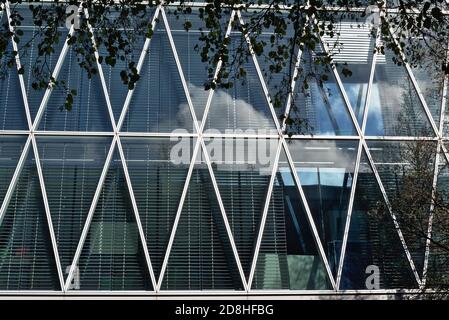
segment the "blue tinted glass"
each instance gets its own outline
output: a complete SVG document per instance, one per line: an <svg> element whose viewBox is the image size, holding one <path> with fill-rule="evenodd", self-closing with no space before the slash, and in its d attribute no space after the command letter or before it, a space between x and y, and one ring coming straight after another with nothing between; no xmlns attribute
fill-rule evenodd
<svg viewBox="0 0 449 320"><path fill-rule="evenodd" d="M225 139L217 138L207 142L207 148L214 170L215 177L230 225L242 265L243 270L247 277L249 274L258 230L264 206L278 144L278 140L274 139ZM260 157L261 153L268 156L265 158Z"/></svg>
<svg viewBox="0 0 449 320"><path fill-rule="evenodd" d="M0 130L28 130L28 126L23 99L22 93L17 72L16 65L13 65L13 67L7 70L0 72ZM0 64L4 65L1 60Z"/></svg>
<svg viewBox="0 0 449 320"><path fill-rule="evenodd" d="M252 288L259 290L263 289L268 290L272 289L309 290L330 289L327 273L323 263L313 235L309 226L309 222L296 184L284 151L282 151L265 224L261 244L256 266Z"/></svg>
<svg viewBox="0 0 449 320"><path fill-rule="evenodd" d="M208 73L215 74L215 68L207 69L210 68L206 62L202 62L201 53L205 43L199 39L208 33L203 20L199 18L197 10L193 9L193 14L186 14L176 15L168 9L167 15L168 21L183 72L189 91L196 115L198 121L202 121L209 93L205 88L205 84L208 79ZM227 24L228 20L226 14L222 21L223 31ZM185 23L191 23L189 31L185 31Z"/></svg>
<svg viewBox="0 0 449 320"><path fill-rule="evenodd" d="M288 133L297 134L334 135L355 135L356 131L338 86L331 72L323 70L314 65L314 54L307 52L303 52L299 77L296 83L294 98L292 107L289 116L293 122L287 129ZM322 75L326 76L327 80L320 83L317 77L321 79Z"/></svg>
<svg viewBox="0 0 449 320"><path fill-rule="evenodd" d="M24 145L26 140L26 136L0 136L0 200L0 204L3 203L4 197L7 191L8 187L17 165L19 159L22 153Z"/></svg>
<svg viewBox="0 0 449 320"><path fill-rule="evenodd" d="M394 53L386 49L385 55L378 55L376 62L376 68L372 88L366 130L366 135L379 136L429 136L433 135L429 122L412 82L408 76L405 67L396 65L393 61Z"/></svg>
<svg viewBox="0 0 449 320"><path fill-rule="evenodd" d="M358 141L337 141L321 140L317 141L307 140L289 141L289 148L312 215L334 276L338 269L342 244L354 174L358 145Z"/></svg>

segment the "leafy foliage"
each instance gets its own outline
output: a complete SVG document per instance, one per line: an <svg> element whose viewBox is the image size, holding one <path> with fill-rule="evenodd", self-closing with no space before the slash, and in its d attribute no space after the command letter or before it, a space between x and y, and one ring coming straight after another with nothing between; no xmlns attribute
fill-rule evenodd
<svg viewBox="0 0 449 320"><path fill-rule="evenodd" d="M302 90L307 90L309 77L314 77L321 83L327 81L334 54L338 53L340 46L338 25L342 20L352 19L356 25L374 22L372 36L379 32L383 41L375 49L383 54L386 46L396 52L395 63L401 64L407 59L414 66L432 58L439 70L449 74L446 45L448 38L448 17L445 13L446 3L442 0L418 1L384 1L340 0L283 0L279 1L267 0L240 1L236 0L205 0L205 6L198 6L186 1L137 1L90 0L82 1L41 1L1 0L3 18L0 30L0 57L4 71L15 66L15 59L18 53L22 57L28 54L33 41L38 42L38 58L32 66L23 66L19 71L19 75L28 72L27 68L32 68L34 90L43 90L50 86L62 86L68 94L63 109L71 110L76 91L54 78L48 62L57 44L65 40L65 25L70 13L65 12L68 5L79 6L79 28L70 32L66 42L76 53L80 67L84 69L90 78L98 75L97 61L115 67L118 61L125 62L120 74L123 84L132 90L140 78L136 58L131 55L140 38L152 38L154 25L152 19L155 9L162 4L167 12L179 18L194 13L205 23L199 34L200 45L195 47L203 62L207 64L208 76L204 84L204 90L220 88L231 89L238 80L244 81L246 74L244 65L251 57L244 44L249 42L255 55L264 61L264 74L270 80L276 78L281 80L272 94L272 103L277 108L284 107L292 91L292 82L297 80L302 71L293 79L298 53L306 51L313 54L313 69L303 80ZM238 11L246 19L243 26L237 13L230 27L239 34L240 46L231 51L227 22L233 11ZM25 23L33 23L37 30L31 40L22 41L24 33L21 27ZM322 50L322 39L324 35L335 39L335 44L326 51ZM303 124L287 117L286 124L296 126L293 132L304 129ZM185 18L184 29L188 32L193 26L192 21ZM349 77L353 74L347 65L342 68L344 77ZM15 52L9 44L12 38L19 46ZM350 11L352 7L367 8L359 12ZM11 30L5 19L9 15ZM222 65L217 73L216 68L221 60ZM292 109L299 108L292 100Z"/></svg>

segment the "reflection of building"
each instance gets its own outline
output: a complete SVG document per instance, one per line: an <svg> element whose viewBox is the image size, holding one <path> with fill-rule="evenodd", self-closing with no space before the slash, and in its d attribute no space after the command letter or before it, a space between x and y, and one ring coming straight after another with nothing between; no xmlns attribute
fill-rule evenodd
<svg viewBox="0 0 449 320"><path fill-rule="evenodd" d="M197 43L201 22L195 10L185 18L175 19L168 8L158 11L159 17L152 40L139 39L135 45L134 58L138 59L144 50L141 78L134 91L128 91L120 81L121 61L115 69L103 64L101 74L91 79L79 67L74 50L60 43L48 63L59 71L58 78L77 90L72 111L61 110L66 92L61 88L45 92L32 90L33 76L27 69L38 59L36 29L25 9L19 9L26 18L22 24L23 42L30 41L29 54L20 57L26 72L20 76L14 68L0 82L0 294L34 294L55 292L68 295L81 292L136 294L194 294L202 291L218 294L286 294L355 292L361 290L383 293L388 289L414 289L423 278L425 247L415 246L410 238L394 225L386 200L392 201L402 185L402 175L411 164L401 151L414 146L424 135L433 153L446 140L447 128L440 127L441 83L427 81L428 73L393 65L389 51L385 56L373 54L375 40L371 38L368 26L352 27L353 22L343 21L341 32L343 48L335 57L336 62L347 62L353 76L344 77L341 64L322 88L311 79L309 90L303 91L298 79L295 93L297 109L292 111L291 118L307 119L310 127L290 137L282 133L282 124L267 97L274 93L275 82L267 82L262 73L268 62L259 57L246 63L247 76L230 90L206 91L202 88L208 72L194 48ZM247 146L261 141L268 142L263 166ZM367 268L373 265L379 269L379 288L366 287ZM301 58L303 69L310 70L315 55L304 51ZM222 162L216 154L210 140L219 137L223 145ZM231 51L236 50L241 38L237 30L231 30ZM192 31L184 32L183 19L192 20ZM141 19L155 19L154 10ZM441 154L441 163L448 159L448 154ZM176 156L185 161L174 162L173 149ZM435 88L428 88L430 83L437 83ZM373 83L369 78L374 67Z"/></svg>

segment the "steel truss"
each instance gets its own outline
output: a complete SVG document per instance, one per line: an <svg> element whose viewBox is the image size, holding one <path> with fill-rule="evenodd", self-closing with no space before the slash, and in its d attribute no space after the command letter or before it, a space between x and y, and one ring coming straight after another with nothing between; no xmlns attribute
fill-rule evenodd
<svg viewBox="0 0 449 320"><path fill-rule="evenodd" d="M162 23L166 31L195 129L194 133L173 133L121 132L135 90L129 90L119 118L115 119L105 78L101 64L97 63L108 115L113 129L112 132L91 132L39 131L39 125L54 88L49 87L46 91L34 120L32 120L23 75L19 74L20 85L29 129L25 131L15 130L0 131L0 135L13 135L26 136L27 140L0 208L0 225L1 225L29 152L34 153L45 210L61 291L51 292L34 292L12 291L0 292L0 295L52 295L56 294L77 295L158 295L162 296L177 295L206 295L212 293L207 291L165 291L161 288L189 185L198 155L203 154L219 205L221 215L232 250L242 283L243 291L213 291L213 294L232 295L264 294L283 295L340 293L345 294L380 293L389 294L398 290L340 290L340 286L360 165L362 154L367 154L369 164L390 214L418 286L423 287L426 282L426 278L430 247L430 241L426 243L423 277L419 276L382 182L366 141L435 141L437 146L433 187L437 185L439 165L445 161L449 162L449 153L444 143L449 141L449 137L444 137L444 126L448 88L448 77L444 79L439 125L435 122L409 65L404 65L416 91L428 121L432 125L433 137L389 137L365 136L376 62L378 54L373 52L368 86L364 108L362 125L359 125L335 65L332 66L332 72L357 135L349 136L317 135L319 136L297 135L290 137L284 134L287 123L278 119L261 69L248 37L246 39L257 73L275 128L272 134L261 135L244 133L238 134L211 134L204 131L215 91L210 89L203 117L199 122L196 115L166 14L164 5L158 5L151 21L154 29L157 22ZM94 292L90 291L75 291L70 289L76 266L80 257L115 149L117 149L120 157L138 229L139 239L142 245L153 291ZM288 164L292 172L311 229L332 290L297 291L293 290L253 290L252 285L279 161L282 150L287 156ZM84 226L68 276L65 282L59 257L42 170L36 138L40 136L74 136L111 137L112 141ZM159 278L154 273L127 165L126 159L121 142L121 137L191 137L196 141L189 168L164 258ZM260 226L257 233L249 278L245 277L233 235L205 143L205 139L214 137L229 138L258 138L277 139L277 149L264 204ZM357 141L357 154L343 238L343 243L337 273L334 278L315 225L308 202L303 190L300 178L288 146L287 140L348 140ZM57 79L70 46L66 39L53 72L53 77ZM147 58L151 39L146 38L136 69L140 72ZM240 11L233 10L227 28L226 35L230 36L232 29L232 20L237 20L243 25L245 21ZM291 91L294 91L302 54L300 51L296 57ZM429 221L428 234L431 235L434 208L433 203L429 210ZM289 114L293 98L291 94L286 101L285 115ZM5 7L8 19L11 15L9 2L5 1ZM20 56L16 56L16 68L21 69ZM216 77L222 65L222 60L217 63ZM18 51L16 42L11 38L14 50ZM193 3L192 5L201 7L206 3ZM379 32L375 41L379 44L380 38ZM72 35L75 31L72 27L68 34ZM322 42L326 51L326 42ZM405 290L413 294L414 290ZM361 11L354 7L354 12Z"/></svg>

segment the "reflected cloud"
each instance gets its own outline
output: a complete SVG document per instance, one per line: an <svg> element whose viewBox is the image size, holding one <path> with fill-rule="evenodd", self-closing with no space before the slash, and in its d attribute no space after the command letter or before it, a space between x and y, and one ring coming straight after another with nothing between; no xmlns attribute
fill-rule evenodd
<svg viewBox="0 0 449 320"><path fill-rule="evenodd" d="M354 170L357 151L357 143L352 141L350 142L342 142L338 143L335 141L295 141L289 144L289 149L303 185L312 185L317 184L342 186L346 172L352 174ZM317 181L317 173L320 172L320 182Z"/></svg>
<svg viewBox="0 0 449 320"><path fill-rule="evenodd" d="M274 123L271 117L268 104L264 101L263 107L266 112L258 111L257 107L240 98L236 98L227 91L220 89L215 91L212 99L206 124L206 128L213 128L221 130L230 129L254 129L272 127L274 128ZM204 101L204 105L195 105L194 108L198 119L204 112L206 100L204 98L204 88L188 82L190 94L193 102ZM176 116L178 123L184 127L188 126L192 119L190 113L187 102L179 106L179 110Z"/></svg>

